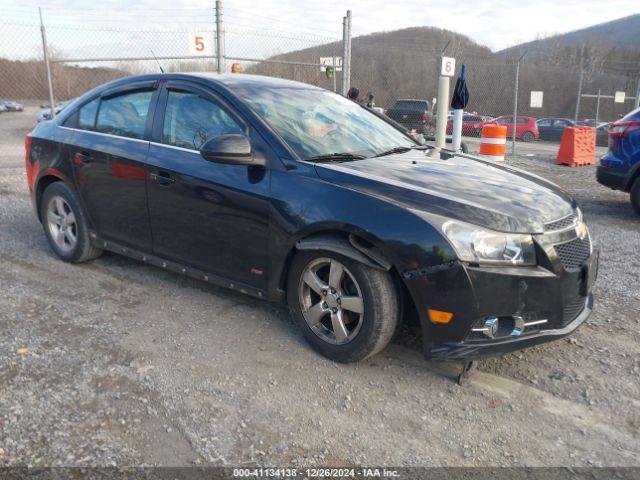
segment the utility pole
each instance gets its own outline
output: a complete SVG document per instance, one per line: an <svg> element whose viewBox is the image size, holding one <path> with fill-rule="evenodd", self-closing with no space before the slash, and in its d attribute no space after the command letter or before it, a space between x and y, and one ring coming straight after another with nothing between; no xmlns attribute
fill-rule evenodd
<svg viewBox="0 0 640 480"><path fill-rule="evenodd" d="M351 62L351 29L352 17L351 10L347 10L347 14L343 19L343 54L342 77L342 95L346 96L350 88Z"/></svg>
<svg viewBox="0 0 640 480"><path fill-rule="evenodd" d="M514 106L513 117L512 146L512 156L516 156L516 139L517 123L518 101L519 79L520 64L526 55L528 51L525 51L518 60L516 64L515 80L514 97Z"/></svg>
<svg viewBox="0 0 640 480"><path fill-rule="evenodd" d="M578 121L580 105L583 84L584 74L584 43L581 50L580 65L580 71L578 87L578 93L576 103L575 113L574 120L576 122Z"/></svg>
<svg viewBox="0 0 640 480"><path fill-rule="evenodd" d="M222 8L222 4L221 0L216 0L215 4L216 26L216 42L217 64L217 71L219 74L224 73L225 69L224 61L225 54L224 33L223 29Z"/></svg>
<svg viewBox="0 0 640 480"><path fill-rule="evenodd" d="M49 59L48 52L45 27L43 21L41 9L39 6L38 11L39 9L40 24L43 48L43 53L45 66L45 70L48 86L48 90L51 113L51 119L55 118L55 107L53 91L52 79Z"/></svg>

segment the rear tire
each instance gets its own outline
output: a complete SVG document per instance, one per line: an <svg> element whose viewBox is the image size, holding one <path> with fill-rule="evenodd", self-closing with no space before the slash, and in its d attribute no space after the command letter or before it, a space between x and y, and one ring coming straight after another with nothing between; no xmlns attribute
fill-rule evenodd
<svg viewBox="0 0 640 480"><path fill-rule="evenodd" d="M49 185L43 193L39 207L40 217L46 237L51 248L62 261L73 263L80 263L94 259L102 254L102 250L92 245L90 241L88 222L79 203L71 189L63 181L59 181Z"/></svg>
<svg viewBox="0 0 640 480"><path fill-rule="evenodd" d="M521 139L525 142L532 142L535 140L535 136L532 132L526 131L528 132L524 132Z"/></svg>
<svg viewBox="0 0 640 480"><path fill-rule="evenodd" d="M640 176L634 182L630 191L630 201L633 208L636 214L640 215Z"/></svg>
<svg viewBox="0 0 640 480"><path fill-rule="evenodd" d="M290 310L300 327L306 339L314 349L326 357L341 363L356 362L375 355L386 347L395 333L400 317L401 307L397 290L389 273L384 271L372 268L333 252L316 250L312 251L300 251L293 259L287 283L287 297ZM343 273L333 275L334 271Z"/></svg>

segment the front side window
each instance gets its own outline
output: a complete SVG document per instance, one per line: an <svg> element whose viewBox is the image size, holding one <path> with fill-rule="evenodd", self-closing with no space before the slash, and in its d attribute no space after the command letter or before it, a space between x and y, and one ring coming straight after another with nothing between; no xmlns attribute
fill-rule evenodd
<svg viewBox="0 0 640 480"><path fill-rule="evenodd" d="M80 108L78 118L78 128L85 130L93 130L95 127L96 115L100 99L96 98L82 107Z"/></svg>
<svg viewBox="0 0 640 480"><path fill-rule="evenodd" d="M96 130L100 132L121 136L140 139L144 137L145 126L150 103L153 95L153 91L139 91L108 98L101 101L96 124Z"/></svg>
<svg viewBox="0 0 640 480"><path fill-rule="evenodd" d="M313 157L338 153L358 154L368 156L375 155L396 147L411 147L417 145L411 139L382 119L371 113L354 102L336 94L319 89L247 87L237 89L236 93L252 106L256 111L287 143L302 159L309 159Z"/></svg>
<svg viewBox="0 0 640 480"><path fill-rule="evenodd" d="M195 93L175 91L169 91L165 113L162 142L166 144L191 149L199 150L207 140L220 135L229 134L244 134L244 128L224 110L214 102Z"/></svg>
<svg viewBox="0 0 640 480"><path fill-rule="evenodd" d="M497 123L502 124L509 124L513 123L511 118L509 117L502 117L497 120Z"/></svg>

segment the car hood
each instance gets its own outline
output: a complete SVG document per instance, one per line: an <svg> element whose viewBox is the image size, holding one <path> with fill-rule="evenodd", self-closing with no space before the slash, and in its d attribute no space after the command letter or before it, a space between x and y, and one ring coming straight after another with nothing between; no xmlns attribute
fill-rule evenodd
<svg viewBox="0 0 640 480"><path fill-rule="evenodd" d="M421 151L415 150L405 153L341 163L316 164L316 171L323 180L372 195L412 209L460 220L500 231L527 233L542 233L545 224L570 215L576 207L575 201L559 187L539 177L513 168L495 164L467 155L444 154L442 159L437 151Z"/></svg>

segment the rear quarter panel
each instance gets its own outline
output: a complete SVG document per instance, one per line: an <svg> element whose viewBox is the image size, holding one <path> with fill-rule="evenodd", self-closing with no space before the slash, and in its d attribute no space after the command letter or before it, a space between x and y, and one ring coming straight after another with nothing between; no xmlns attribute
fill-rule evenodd
<svg viewBox="0 0 640 480"><path fill-rule="evenodd" d="M42 122L31 132L30 153L26 166L28 184L34 206L37 209L42 191L43 180L47 177L54 177L66 183L71 189L75 190L73 176L69 147L73 140L73 131L59 127L51 122Z"/></svg>

